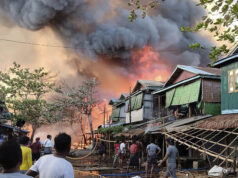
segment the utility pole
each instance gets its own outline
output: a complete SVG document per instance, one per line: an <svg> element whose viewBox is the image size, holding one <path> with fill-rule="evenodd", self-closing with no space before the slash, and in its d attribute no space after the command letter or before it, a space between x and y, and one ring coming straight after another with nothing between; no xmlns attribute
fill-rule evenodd
<svg viewBox="0 0 238 178"><path fill-rule="evenodd" d="M131 125L131 86L129 89L129 119Z"/></svg>
<svg viewBox="0 0 238 178"><path fill-rule="evenodd" d="M104 127L105 129L106 119L106 108L104 103Z"/></svg>

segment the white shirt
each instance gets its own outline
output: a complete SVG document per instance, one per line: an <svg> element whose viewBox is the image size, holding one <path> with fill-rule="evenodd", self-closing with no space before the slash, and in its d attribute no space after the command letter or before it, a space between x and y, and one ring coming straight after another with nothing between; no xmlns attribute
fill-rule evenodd
<svg viewBox="0 0 238 178"><path fill-rule="evenodd" d="M52 155L46 155L41 157L30 169L31 170L39 173L39 178L74 178L74 171L72 166L71 163L66 160L67 159L57 157L51 154Z"/></svg>
<svg viewBox="0 0 238 178"><path fill-rule="evenodd" d="M121 143L120 145L120 149L121 153L124 153L125 149L125 145L126 147L125 143Z"/></svg>
<svg viewBox="0 0 238 178"><path fill-rule="evenodd" d="M48 138L44 141L43 145L44 147L48 147L53 148L54 146L53 142L49 139Z"/></svg>
<svg viewBox="0 0 238 178"><path fill-rule="evenodd" d="M14 173L0 173L0 178L33 178L24 174L22 174L18 172Z"/></svg>

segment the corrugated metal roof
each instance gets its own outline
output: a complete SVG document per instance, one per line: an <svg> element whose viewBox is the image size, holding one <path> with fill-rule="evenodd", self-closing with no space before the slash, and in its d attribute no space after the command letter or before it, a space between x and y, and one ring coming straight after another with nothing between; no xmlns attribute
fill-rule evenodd
<svg viewBox="0 0 238 178"><path fill-rule="evenodd" d="M189 66L184 65L178 65L177 67L184 70L197 74L210 75L220 75L220 70L218 69L206 67Z"/></svg>
<svg viewBox="0 0 238 178"><path fill-rule="evenodd" d="M191 78L185 79L187 80L183 80L179 82L164 88L153 92L152 94L154 94L161 93L176 87L182 85L196 80L200 78L204 78L215 79L220 79L220 76L206 75L197 75Z"/></svg>
<svg viewBox="0 0 238 178"><path fill-rule="evenodd" d="M229 56L225 58L221 59L217 61L213 64L213 67L217 67L221 66L221 65L232 61L233 60L238 60L238 54L230 56Z"/></svg>
<svg viewBox="0 0 238 178"><path fill-rule="evenodd" d="M153 86L159 86L160 87L164 85L164 83L159 81L147 80L138 80L138 84L139 83L144 86L148 87Z"/></svg>
<svg viewBox="0 0 238 178"><path fill-rule="evenodd" d="M177 65L177 66L170 76L166 83L164 85L165 88L166 86L170 85L171 81L175 80L173 79L180 75L181 72L182 74L182 71L187 71L193 73L197 75L216 76L220 76L220 69L205 67L190 66L184 65Z"/></svg>

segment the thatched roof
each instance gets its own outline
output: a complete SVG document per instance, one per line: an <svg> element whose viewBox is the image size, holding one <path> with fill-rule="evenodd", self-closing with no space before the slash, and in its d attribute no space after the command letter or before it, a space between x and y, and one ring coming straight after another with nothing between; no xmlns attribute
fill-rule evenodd
<svg viewBox="0 0 238 178"><path fill-rule="evenodd" d="M202 121L197 124L197 127L205 129L218 129L233 128L237 128L238 126L238 114L227 114L225 115L220 115L214 116L210 118L205 120L206 121Z"/></svg>

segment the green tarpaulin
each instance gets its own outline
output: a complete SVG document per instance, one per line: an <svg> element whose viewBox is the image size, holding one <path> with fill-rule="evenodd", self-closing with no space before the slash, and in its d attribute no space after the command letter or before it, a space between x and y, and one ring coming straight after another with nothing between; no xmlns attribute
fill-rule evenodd
<svg viewBox="0 0 238 178"><path fill-rule="evenodd" d="M111 117L112 119L112 121L118 121L120 114L120 108L117 108L113 109Z"/></svg>
<svg viewBox="0 0 238 178"><path fill-rule="evenodd" d="M142 106L143 97L143 93L140 93L140 94L136 96L136 102L133 109L136 110L140 109Z"/></svg>
<svg viewBox="0 0 238 178"><path fill-rule="evenodd" d="M194 82L187 85L181 86L175 89L175 92L172 101L171 105L181 105L190 103L198 101L200 90L201 80L198 80Z"/></svg>
<svg viewBox="0 0 238 178"><path fill-rule="evenodd" d="M131 100L131 110L134 111L132 110L137 110L141 108L142 107L143 99L143 93L141 93L137 95L132 97Z"/></svg>
<svg viewBox="0 0 238 178"><path fill-rule="evenodd" d="M205 114L217 115L221 114L221 104L219 103L209 103L205 102L204 105Z"/></svg>
<svg viewBox="0 0 238 178"><path fill-rule="evenodd" d="M167 93L166 91L166 108L170 106L174 95L175 89L171 89L173 90L169 90Z"/></svg>

